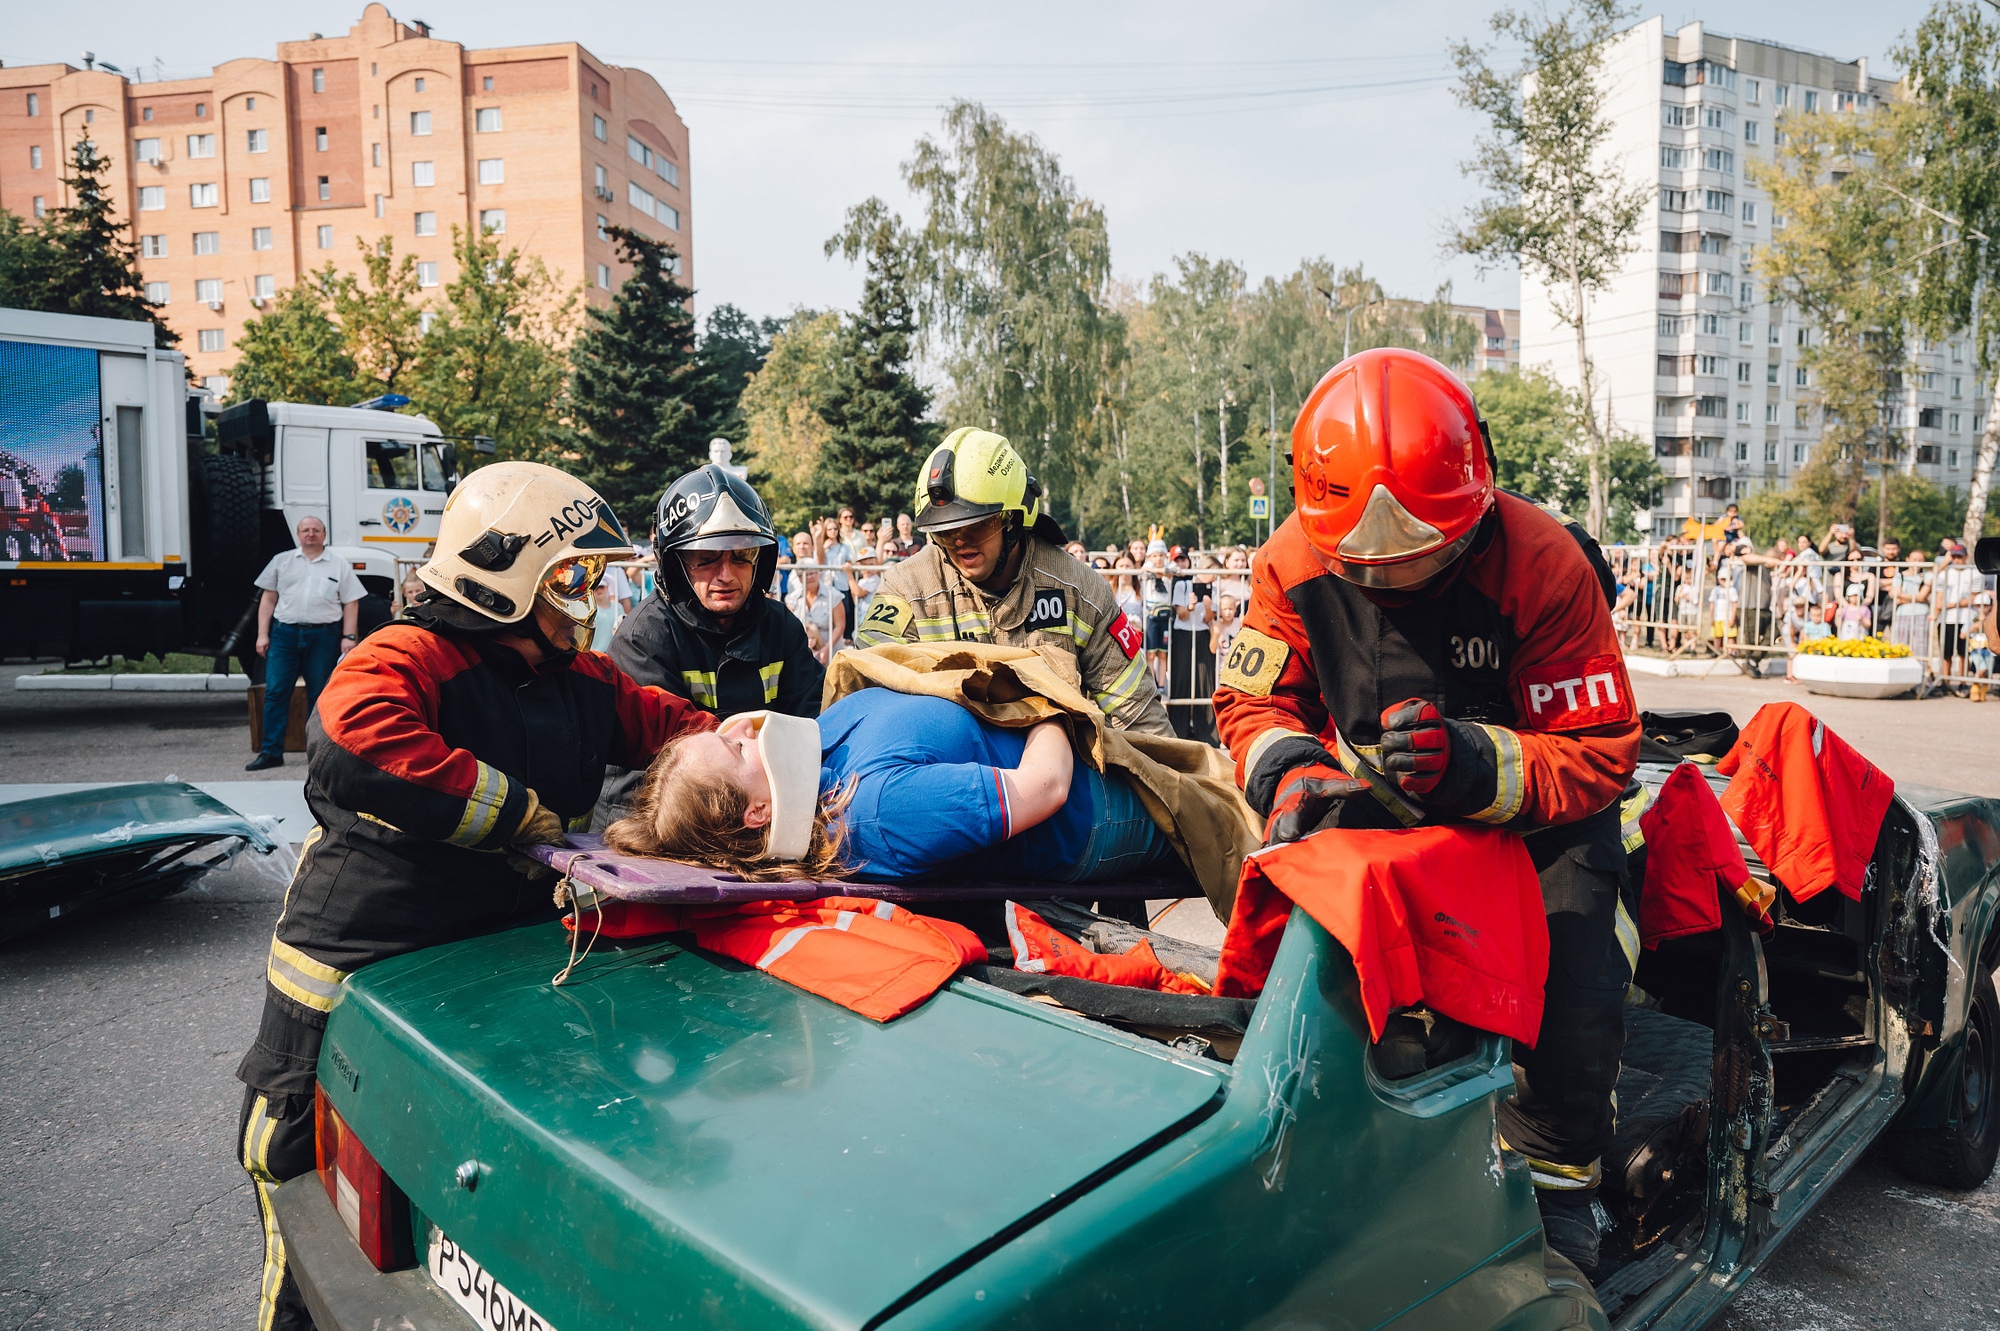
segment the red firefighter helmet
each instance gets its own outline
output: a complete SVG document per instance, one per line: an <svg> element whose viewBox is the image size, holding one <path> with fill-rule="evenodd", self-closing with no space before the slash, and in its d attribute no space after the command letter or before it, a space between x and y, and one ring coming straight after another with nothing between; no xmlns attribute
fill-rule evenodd
<svg viewBox="0 0 2000 1331"><path fill-rule="evenodd" d="M1360 352L1339 363L1319 382L1301 409L1293 431L1295 498L1300 525L1314 551L1332 572L1362 586L1387 590L1410 589L1431 580L1463 552L1493 501L1494 477L1477 409L1468 388L1441 363L1412 349L1380 348Z"/></svg>

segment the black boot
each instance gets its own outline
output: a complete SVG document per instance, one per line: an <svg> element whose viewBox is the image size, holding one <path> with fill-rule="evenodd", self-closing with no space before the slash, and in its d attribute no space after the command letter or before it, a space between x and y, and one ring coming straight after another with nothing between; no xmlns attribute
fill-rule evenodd
<svg viewBox="0 0 2000 1331"><path fill-rule="evenodd" d="M244 770L249 771L261 771L284 766L284 760L282 755L274 755L260 752L257 756L247 763Z"/></svg>
<svg viewBox="0 0 2000 1331"><path fill-rule="evenodd" d="M1598 1264L1600 1236L1610 1225L1609 1216L1597 1198L1595 1190L1572 1192L1537 1189L1536 1195L1547 1245L1571 1261L1586 1274L1594 1272Z"/></svg>

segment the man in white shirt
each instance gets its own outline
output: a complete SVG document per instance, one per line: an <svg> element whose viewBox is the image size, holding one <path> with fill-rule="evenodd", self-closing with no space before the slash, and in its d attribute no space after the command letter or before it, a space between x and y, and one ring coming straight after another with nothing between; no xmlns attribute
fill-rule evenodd
<svg viewBox="0 0 2000 1331"><path fill-rule="evenodd" d="M297 549L274 556L254 584L263 591L258 612L257 654L266 658L264 716L261 751L244 770L259 771L282 766L292 691L301 673L306 679L308 709L315 705L337 662L356 642L358 603L366 593L347 562L326 552L327 529L319 517L304 517L297 527Z"/></svg>

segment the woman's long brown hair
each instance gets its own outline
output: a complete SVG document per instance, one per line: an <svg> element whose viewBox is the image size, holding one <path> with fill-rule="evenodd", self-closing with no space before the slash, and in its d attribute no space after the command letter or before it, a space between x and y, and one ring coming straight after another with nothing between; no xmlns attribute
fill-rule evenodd
<svg viewBox="0 0 2000 1331"><path fill-rule="evenodd" d="M853 794L852 784L819 801L807 856L795 862L762 859L769 828L744 826L743 818L750 802L747 791L725 782L704 780L684 769L685 744L693 736L681 736L662 747L639 786L634 813L607 826L604 835L606 846L619 853L677 860L726 871L748 881L824 880L852 872L840 857L845 830L840 818Z"/></svg>

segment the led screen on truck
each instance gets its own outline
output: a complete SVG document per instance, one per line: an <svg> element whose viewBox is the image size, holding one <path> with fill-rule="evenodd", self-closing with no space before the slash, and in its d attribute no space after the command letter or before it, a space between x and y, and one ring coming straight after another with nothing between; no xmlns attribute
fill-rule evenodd
<svg viewBox="0 0 2000 1331"><path fill-rule="evenodd" d="M92 562L106 558L103 440L98 355L95 350L0 340L0 564L27 562Z"/></svg>

